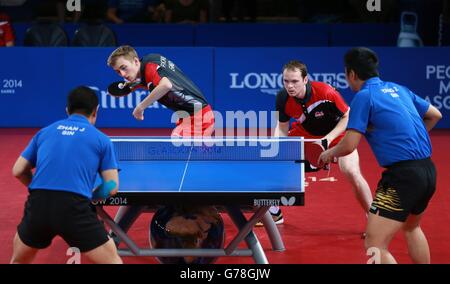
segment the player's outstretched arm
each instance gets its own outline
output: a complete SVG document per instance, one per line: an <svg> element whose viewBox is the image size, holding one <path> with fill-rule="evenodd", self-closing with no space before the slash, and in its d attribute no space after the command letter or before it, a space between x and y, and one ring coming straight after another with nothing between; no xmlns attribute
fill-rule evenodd
<svg viewBox="0 0 450 284"><path fill-rule="evenodd" d="M346 130L349 118L350 107L345 114L342 116L334 128L325 136L322 138L327 140L327 145L330 145L333 140L335 139L342 133Z"/></svg>
<svg viewBox="0 0 450 284"><path fill-rule="evenodd" d="M343 139L334 147L327 150L320 155L319 160L319 165L327 164L332 162L334 158L336 158L348 155L356 149L361 139L362 135L361 133L352 129L348 129Z"/></svg>

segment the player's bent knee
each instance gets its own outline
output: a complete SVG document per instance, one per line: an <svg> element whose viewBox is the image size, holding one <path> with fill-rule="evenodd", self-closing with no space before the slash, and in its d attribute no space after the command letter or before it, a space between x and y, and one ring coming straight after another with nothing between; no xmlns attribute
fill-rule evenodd
<svg viewBox="0 0 450 284"><path fill-rule="evenodd" d="M24 243L23 242L20 238L17 232L16 234L13 241L13 253L12 257L10 261L11 264L27 264L31 263L34 259L38 251L39 250L31 247L30 247Z"/></svg>
<svg viewBox="0 0 450 284"><path fill-rule="evenodd" d="M113 240L109 239L107 242L100 246L84 254L93 262L99 264L122 264L123 262L117 252L116 246Z"/></svg>
<svg viewBox="0 0 450 284"><path fill-rule="evenodd" d="M365 239L364 241L364 245L366 250L373 248L376 248L381 249L385 247L381 242L377 242L370 234L367 234Z"/></svg>
<svg viewBox="0 0 450 284"><path fill-rule="evenodd" d="M123 264L123 262L119 255L118 256L117 248L112 238L111 238L102 246L105 246L105 249L108 250L108 253L110 256L108 263L113 264Z"/></svg>
<svg viewBox="0 0 450 284"><path fill-rule="evenodd" d="M390 238L387 236L381 235L377 233L377 234L372 233L368 231L366 234L366 236L364 242L366 250L370 248L375 247L381 249L387 249L390 241Z"/></svg>
<svg viewBox="0 0 450 284"><path fill-rule="evenodd" d="M341 172L347 177L351 179L356 180L360 178L361 177L361 173L359 169L354 167L353 167L344 166L340 168Z"/></svg>
<svg viewBox="0 0 450 284"><path fill-rule="evenodd" d="M366 236L364 240L364 246L366 250L369 249L369 248L374 246L374 244L369 234L366 234Z"/></svg>

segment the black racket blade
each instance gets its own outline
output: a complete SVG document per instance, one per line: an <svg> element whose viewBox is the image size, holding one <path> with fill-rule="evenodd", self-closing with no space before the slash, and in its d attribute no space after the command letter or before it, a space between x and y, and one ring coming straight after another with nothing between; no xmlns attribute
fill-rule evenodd
<svg viewBox="0 0 450 284"><path fill-rule="evenodd" d="M125 82L121 81L119 81L117 82L111 83L108 87L108 93L113 96L118 97L126 96L127 95L131 93L132 91L131 87Z"/></svg>

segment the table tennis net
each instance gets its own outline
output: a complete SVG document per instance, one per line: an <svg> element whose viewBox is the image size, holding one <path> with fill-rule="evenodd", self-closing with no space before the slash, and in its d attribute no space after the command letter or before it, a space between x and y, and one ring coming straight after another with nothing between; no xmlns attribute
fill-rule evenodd
<svg viewBox="0 0 450 284"><path fill-rule="evenodd" d="M260 160L281 161L294 161L301 160L302 146L300 140L289 139L279 140L272 139L258 140L218 140L216 139L204 142L177 142L139 139L134 140L130 139L112 139L117 159L120 161L144 161L161 160L168 161L172 160L181 161L187 160L198 161L208 160L235 161L256 161Z"/></svg>

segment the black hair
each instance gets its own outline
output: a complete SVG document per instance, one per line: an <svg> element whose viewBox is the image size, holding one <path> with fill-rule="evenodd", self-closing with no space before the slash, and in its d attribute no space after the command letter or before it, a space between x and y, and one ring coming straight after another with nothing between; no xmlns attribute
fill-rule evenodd
<svg viewBox="0 0 450 284"><path fill-rule="evenodd" d="M379 62L378 57L376 53L370 49L365 47L356 47L351 49L345 54L344 58L344 62L347 74L352 70L355 72L359 79L364 81L369 79L373 77L379 77L378 66Z"/></svg>
<svg viewBox="0 0 450 284"><path fill-rule="evenodd" d="M94 91L88 87L84 86L78 86L69 93L67 100L67 105L68 113L71 114L76 113L80 113L89 116L95 111L99 103L98 97Z"/></svg>

